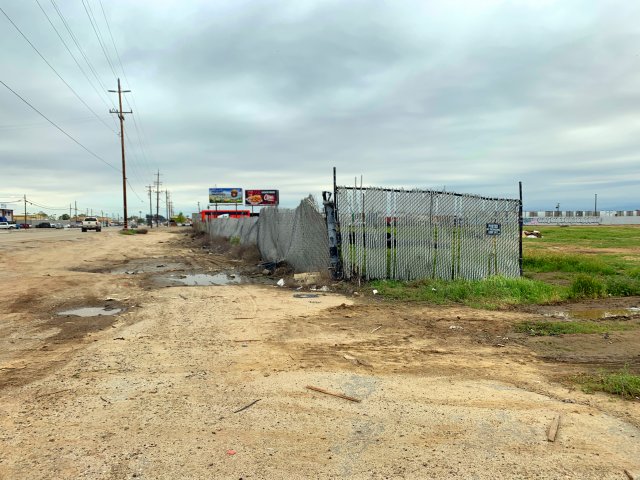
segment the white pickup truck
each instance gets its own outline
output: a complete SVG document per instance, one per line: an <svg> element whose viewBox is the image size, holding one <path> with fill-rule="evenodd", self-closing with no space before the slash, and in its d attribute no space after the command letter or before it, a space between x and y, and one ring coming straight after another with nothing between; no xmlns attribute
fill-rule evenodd
<svg viewBox="0 0 640 480"><path fill-rule="evenodd" d="M16 228L14 224L11 224L7 222L0 222L0 229L11 230Z"/></svg>
<svg viewBox="0 0 640 480"><path fill-rule="evenodd" d="M86 232L88 230L96 230L96 232L100 232L102 226L98 219L94 217L86 217L82 222L81 228L82 232Z"/></svg>

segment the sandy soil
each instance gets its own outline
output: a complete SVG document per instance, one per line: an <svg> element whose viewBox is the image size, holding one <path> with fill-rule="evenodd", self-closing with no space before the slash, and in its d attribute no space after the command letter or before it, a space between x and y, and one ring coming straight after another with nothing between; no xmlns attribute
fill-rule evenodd
<svg viewBox="0 0 640 480"><path fill-rule="evenodd" d="M566 375L605 362L620 365L639 357L637 332L616 332L604 341L600 336L540 340L512 333L513 322L540 317L550 311L490 312L464 308L390 304L377 299L330 293L298 298L299 291L267 285L177 286L157 278L188 272L238 271L240 262L202 250L187 234L165 231L132 237L111 231L64 234L35 240L33 236L5 243L0 237L0 288L0 479L98 478L201 479L538 478L621 479L640 474L640 403L600 394L586 395L564 380ZM126 309L121 315L83 318L57 315L59 311L86 306ZM547 429L557 414L562 417L556 442L547 441ZM358 403L307 389L308 384L357 398Z"/></svg>

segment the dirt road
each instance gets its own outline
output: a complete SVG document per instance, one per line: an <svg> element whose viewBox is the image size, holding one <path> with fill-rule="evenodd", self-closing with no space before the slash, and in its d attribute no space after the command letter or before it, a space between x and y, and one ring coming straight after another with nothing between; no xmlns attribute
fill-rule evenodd
<svg viewBox="0 0 640 480"><path fill-rule="evenodd" d="M510 339L512 322L534 317L536 313L496 312L392 304L333 293L299 297L299 291L269 285L177 286L186 273L238 272L239 262L204 251L183 230L128 237L109 231L1 245L0 279L0 478L5 479L205 479L536 478L623 479L640 472L640 404L599 394L588 395L555 381L559 365L544 361L527 344ZM76 307L102 307L107 314L123 308L120 314L84 318L57 314ZM547 440L547 429L558 414L561 422L555 443ZM308 389L309 385L357 398L357 403Z"/></svg>

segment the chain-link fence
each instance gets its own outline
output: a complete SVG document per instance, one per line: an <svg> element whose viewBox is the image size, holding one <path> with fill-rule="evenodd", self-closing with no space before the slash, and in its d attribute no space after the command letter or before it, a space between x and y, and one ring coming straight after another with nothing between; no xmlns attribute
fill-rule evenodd
<svg viewBox="0 0 640 480"><path fill-rule="evenodd" d="M492 198L444 192L413 190L408 191L377 188L336 187L336 199L341 236L341 253L345 278L388 279L408 280L433 278L444 279L478 279L493 275L516 277L520 276L520 200Z"/></svg>
<svg viewBox="0 0 640 480"><path fill-rule="evenodd" d="M264 261L276 263L285 262L297 272L326 271L329 266L329 246L325 221L312 197L302 200L297 209L283 209L275 207L263 208L259 217L239 218L215 218L208 221L203 226L209 235L236 239L242 244L256 244Z"/></svg>

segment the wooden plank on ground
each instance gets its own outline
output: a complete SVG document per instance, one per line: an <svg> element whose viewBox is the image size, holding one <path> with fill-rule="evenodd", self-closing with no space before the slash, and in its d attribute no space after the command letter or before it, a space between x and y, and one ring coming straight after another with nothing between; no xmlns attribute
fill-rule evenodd
<svg viewBox="0 0 640 480"><path fill-rule="evenodd" d="M560 414L557 414L554 419L550 425L547 434L547 440L554 443L559 429L560 423Z"/></svg>
<svg viewBox="0 0 640 480"><path fill-rule="evenodd" d="M345 399L350 401L359 403L361 400L356 398L345 395L340 393L334 392L329 391L318 387L307 385L306 388L312 390L328 395L334 396L336 397Z"/></svg>

